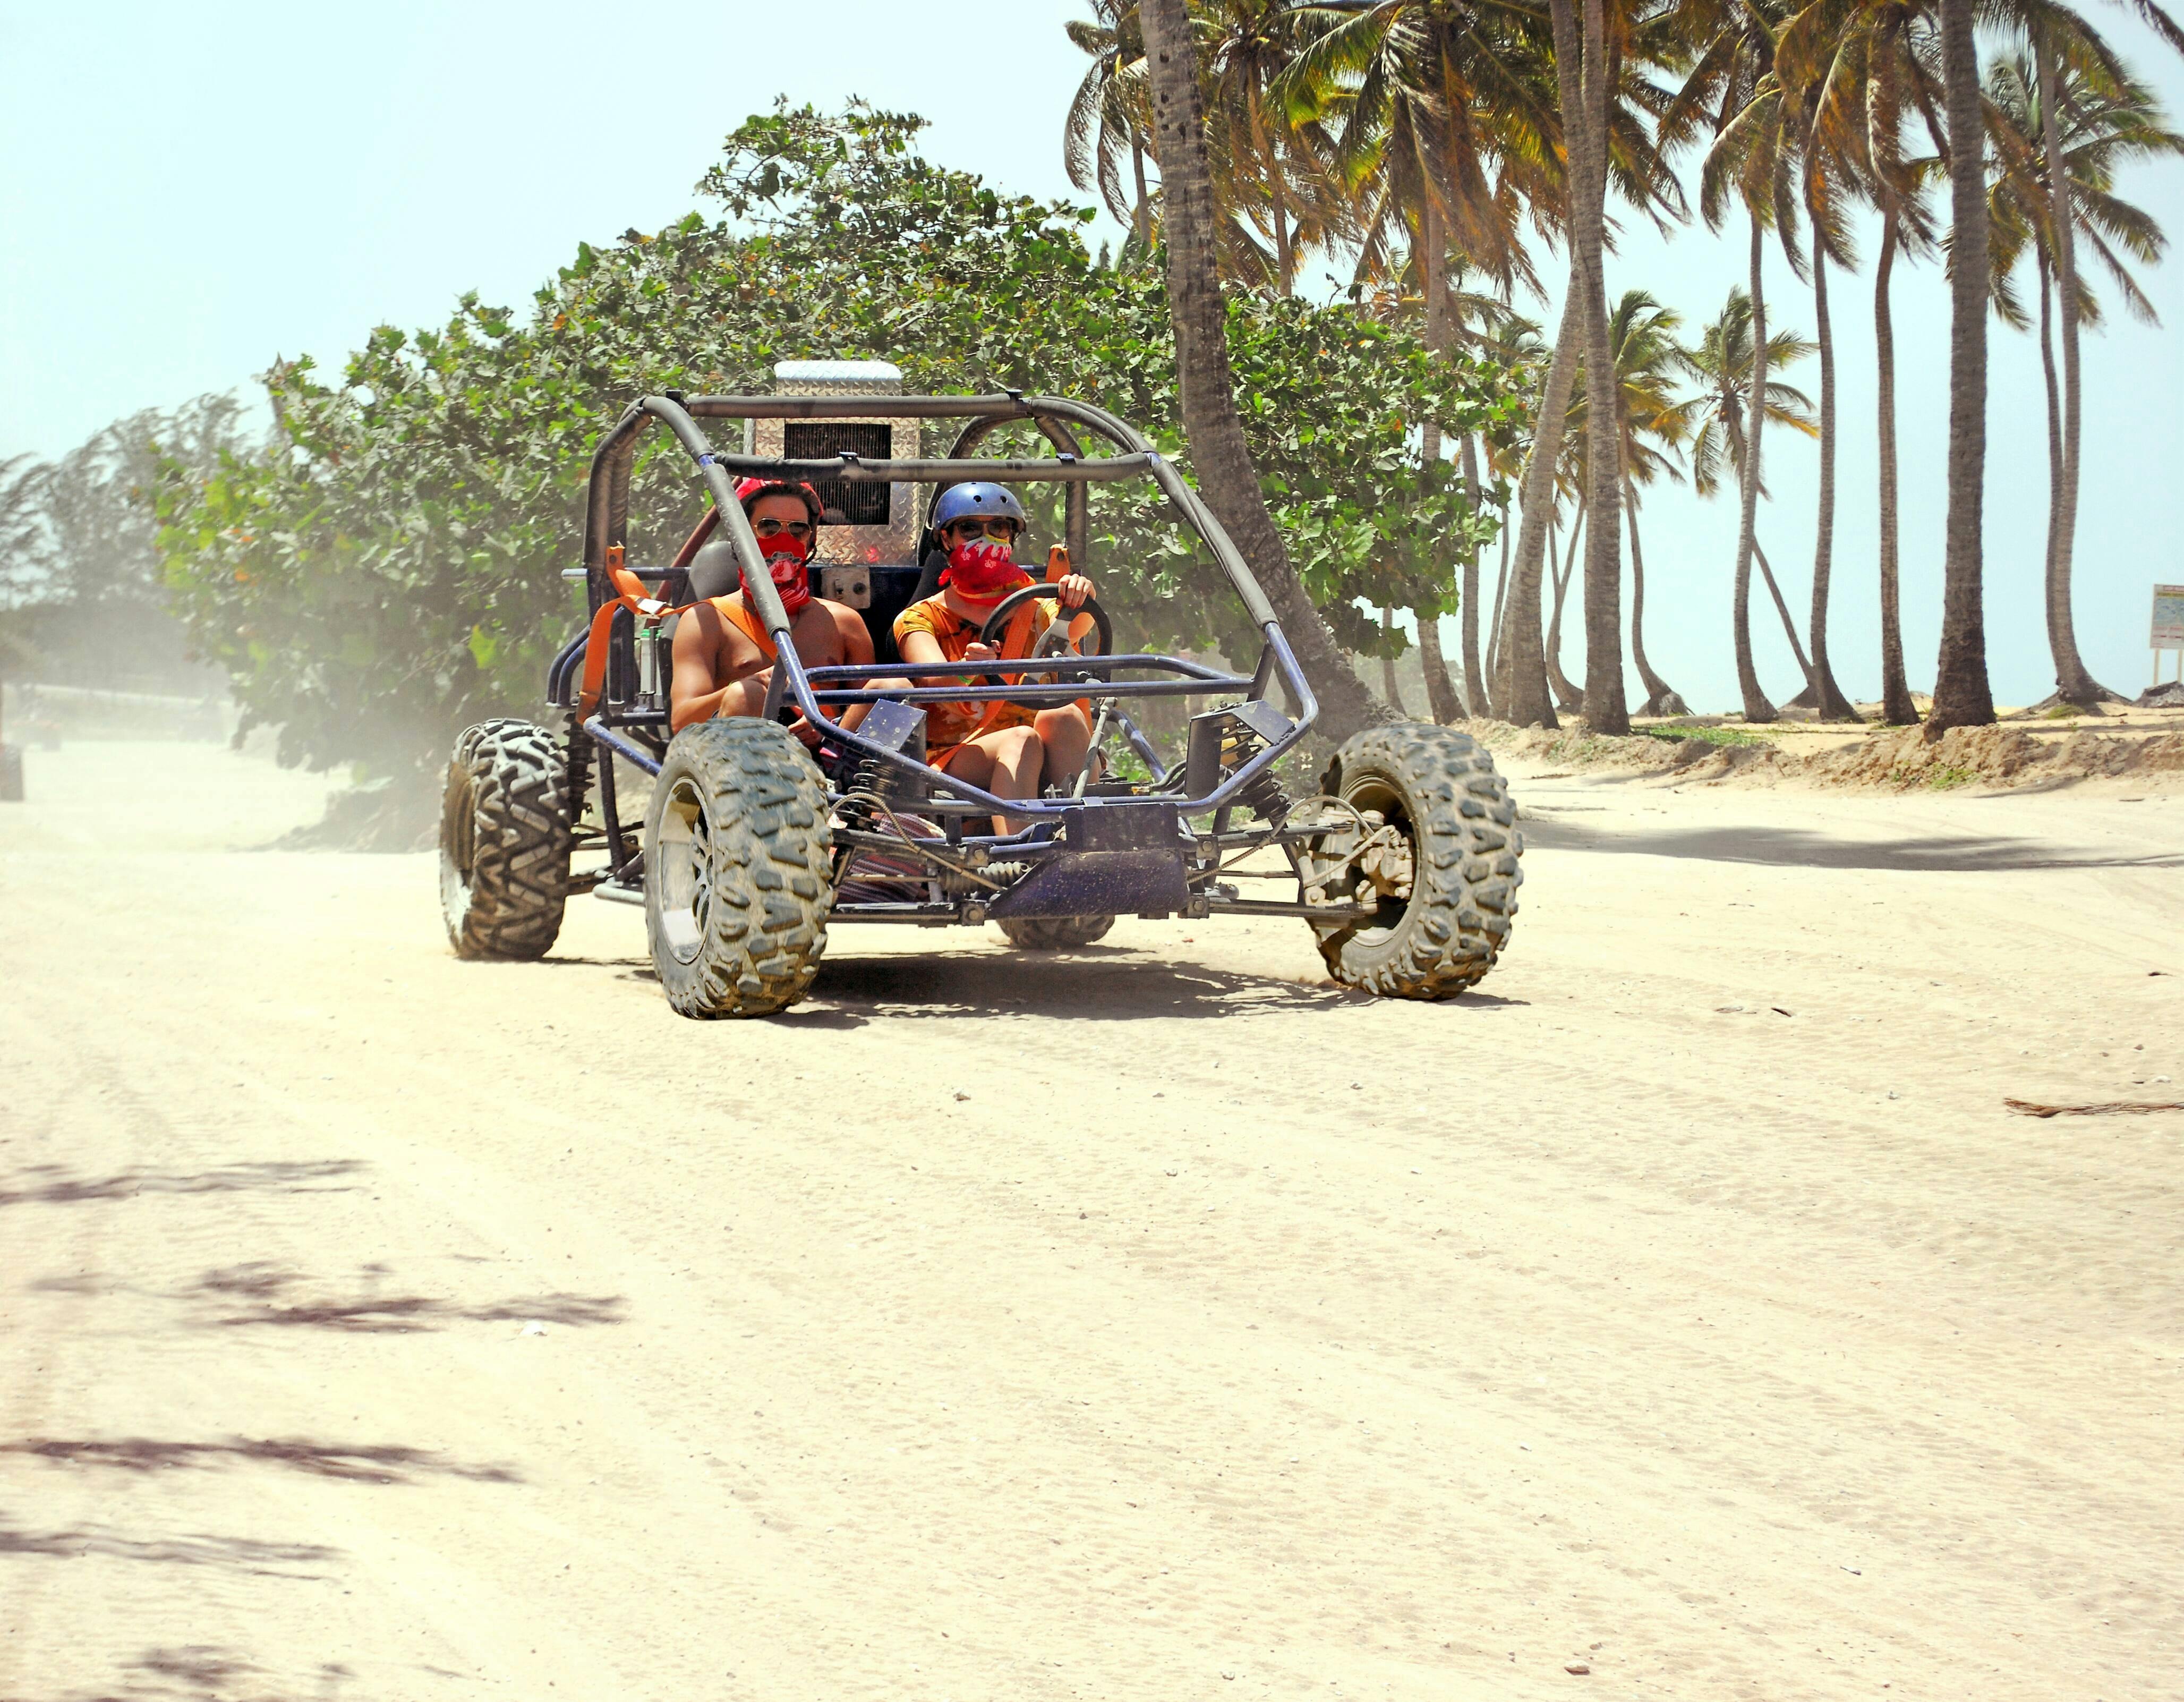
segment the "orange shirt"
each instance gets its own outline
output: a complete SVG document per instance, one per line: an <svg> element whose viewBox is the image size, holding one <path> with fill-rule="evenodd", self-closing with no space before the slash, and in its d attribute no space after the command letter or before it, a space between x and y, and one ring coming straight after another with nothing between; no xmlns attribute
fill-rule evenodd
<svg viewBox="0 0 2184 1702"><path fill-rule="evenodd" d="M928 751L956 746L980 734L1009 727L1032 725L1037 711L1026 706L998 701L967 704L938 702L927 704ZM966 622L947 607L943 595L937 594L906 607L894 622L893 632L899 648L908 633L925 633L934 639L946 661L962 661L982 623ZM1022 605L1011 618L999 650L1005 659L1023 659L1060 612L1058 601L1037 599ZM939 681L920 680L919 685L937 684Z"/></svg>

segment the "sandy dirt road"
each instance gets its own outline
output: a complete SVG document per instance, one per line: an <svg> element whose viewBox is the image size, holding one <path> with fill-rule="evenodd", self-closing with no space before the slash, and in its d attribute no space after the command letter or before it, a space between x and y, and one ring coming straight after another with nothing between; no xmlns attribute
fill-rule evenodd
<svg viewBox="0 0 2184 1702"><path fill-rule="evenodd" d="M2184 1115L2032 1121L2000 1102L2184 1096L2184 798L1847 796L1522 780L1531 850L1515 946L1481 995L1439 1007L1368 1002L1329 985L1301 927L1122 924L1101 947L1034 962L983 935L838 928L814 999L775 1021L684 1024L650 983L638 912L582 900L546 964L464 965L446 951L428 859L250 851L316 811L324 784L205 747L83 745L31 756L31 802L0 811L0 1698L410 1699L1530 1697L2146 1698L2184 1695Z"/></svg>

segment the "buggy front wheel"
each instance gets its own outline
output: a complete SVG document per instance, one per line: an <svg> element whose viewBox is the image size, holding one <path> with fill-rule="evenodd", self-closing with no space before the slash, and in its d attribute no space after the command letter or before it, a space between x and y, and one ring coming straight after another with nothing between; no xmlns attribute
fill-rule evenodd
<svg viewBox="0 0 2184 1702"><path fill-rule="evenodd" d="M1323 778L1321 811L1342 821L1301 858L1308 881L1318 882L1325 901L1373 912L1364 919L1314 924L1323 957L1336 981L1384 996L1424 999L1448 996L1474 985L1496 964L1516 912L1522 845L1507 785L1487 752L1468 735L1434 725L1401 724L1365 730L1342 744Z"/></svg>
<svg viewBox="0 0 2184 1702"><path fill-rule="evenodd" d="M674 1010L693 1018L770 1015L801 1000L814 979L827 943L826 925L834 897L831 878L832 841L824 782L808 754L786 729L762 719L737 717L699 723L674 737L653 792L645 838L646 912L653 963Z"/></svg>

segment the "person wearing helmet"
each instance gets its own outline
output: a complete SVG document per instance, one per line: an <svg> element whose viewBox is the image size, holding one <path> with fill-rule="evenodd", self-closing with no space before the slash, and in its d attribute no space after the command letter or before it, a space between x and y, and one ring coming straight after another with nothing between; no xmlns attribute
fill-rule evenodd
<svg viewBox="0 0 2184 1702"><path fill-rule="evenodd" d="M704 545L690 563L694 593L700 599L683 615L675 633L670 700L671 728L675 731L714 717L757 716L763 712L777 652L775 642L741 589L708 597L709 582L738 583L733 545L722 537ZM823 506L811 485L745 479L736 492L790 620L790 636L805 667L872 664L875 652L861 617L845 605L812 595L809 565ZM857 704L841 718L845 728L855 728L869 710ZM819 730L800 723L794 729L807 745L818 743Z"/></svg>
<svg viewBox="0 0 2184 1702"><path fill-rule="evenodd" d="M1026 657L1062 610L1078 610L1096 593L1091 579L1072 572L1055 583L1055 599L1027 601L1012 618L998 647L978 641L986 618L1008 594L1034 582L1013 555L1027 520L1017 496L1000 484L977 483L951 486L935 505L932 521L945 556L939 594L913 604L897 617L892 630L905 662L989 662ZM939 702L928 706L928 752L932 765L1004 798L1036 798L1044 777L1072 773L1083 762L1090 742L1090 717L1078 704L1035 711L1025 706L998 702Z"/></svg>

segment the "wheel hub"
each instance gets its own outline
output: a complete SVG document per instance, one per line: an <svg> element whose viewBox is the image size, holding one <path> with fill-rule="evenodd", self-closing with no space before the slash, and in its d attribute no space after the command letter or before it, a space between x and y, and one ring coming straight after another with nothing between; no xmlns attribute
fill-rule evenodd
<svg viewBox="0 0 2184 1702"><path fill-rule="evenodd" d="M1362 812L1371 830L1357 858L1357 865L1361 879L1370 884L1379 896L1407 901L1412 894L1415 882L1415 854L1409 837L1399 829L1387 823L1378 811Z"/></svg>

